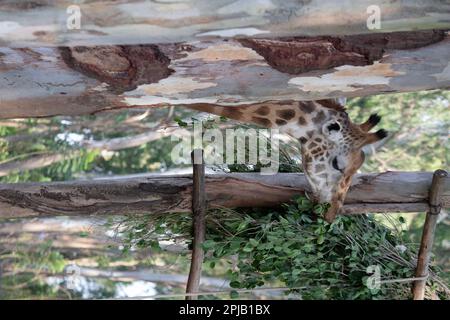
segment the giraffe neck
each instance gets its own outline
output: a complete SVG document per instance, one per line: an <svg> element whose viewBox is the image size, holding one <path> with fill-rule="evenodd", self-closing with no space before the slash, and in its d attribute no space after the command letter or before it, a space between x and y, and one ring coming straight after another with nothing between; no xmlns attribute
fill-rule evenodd
<svg viewBox="0 0 450 320"><path fill-rule="evenodd" d="M268 128L278 128L281 132L286 133L298 139L302 140L311 138L315 131L321 130L324 124L328 122L342 117L343 107L330 100L321 100L317 101L290 101L281 103L270 103L272 102L235 107L225 107L205 105L197 106L190 106L189 108L222 116L246 123L251 123Z"/></svg>

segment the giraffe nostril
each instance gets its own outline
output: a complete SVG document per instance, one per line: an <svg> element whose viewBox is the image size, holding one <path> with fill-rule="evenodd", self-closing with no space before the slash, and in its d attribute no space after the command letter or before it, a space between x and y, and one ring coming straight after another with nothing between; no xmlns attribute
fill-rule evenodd
<svg viewBox="0 0 450 320"><path fill-rule="evenodd" d="M341 172L343 172L343 169L340 169L338 163L337 157L336 157L332 160L332 164L333 168Z"/></svg>

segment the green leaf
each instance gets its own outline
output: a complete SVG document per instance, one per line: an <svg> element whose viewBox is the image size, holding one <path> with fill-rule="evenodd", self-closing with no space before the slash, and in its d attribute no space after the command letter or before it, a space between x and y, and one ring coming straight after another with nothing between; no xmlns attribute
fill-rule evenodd
<svg viewBox="0 0 450 320"><path fill-rule="evenodd" d="M258 246L259 242L255 239L254 238L250 238L249 241L250 244L254 247Z"/></svg>
<svg viewBox="0 0 450 320"><path fill-rule="evenodd" d="M318 245L319 244L323 244L325 239L324 235L323 234L319 235L319 236L317 240Z"/></svg>
<svg viewBox="0 0 450 320"><path fill-rule="evenodd" d="M238 226L236 231L239 232L240 232L246 229L248 225L248 222L246 221L242 221L244 222L241 222Z"/></svg>
<svg viewBox="0 0 450 320"><path fill-rule="evenodd" d="M188 125L188 123L187 123L180 118L179 117L175 117L174 120L180 127L187 127Z"/></svg>

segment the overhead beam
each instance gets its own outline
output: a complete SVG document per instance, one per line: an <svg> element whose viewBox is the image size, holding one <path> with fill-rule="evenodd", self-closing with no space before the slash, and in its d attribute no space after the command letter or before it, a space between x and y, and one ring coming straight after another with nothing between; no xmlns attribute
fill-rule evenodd
<svg viewBox="0 0 450 320"><path fill-rule="evenodd" d="M191 210L192 178L186 175L169 176L156 175L141 178L109 179L65 182L0 184L0 218L10 218L67 215L113 215L136 214L154 214L160 212L187 212ZM432 178L432 172L387 172L374 174L360 174L354 178L344 206L344 213L349 214L377 212L422 212L428 210L428 193ZM269 176L264 176L257 173L234 173L206 175L206 190L209 207L274 207L289 201L296 195L303 194L309 187L303 174L285 173ZM441 202L444 208L450 207L450 178L447 177L444 182Z"/></svg>
<svg viewBox="0 0 450 320"><path fill-rule="evenodd" d="M125 108L145 108L169 105L196 106L204 104L226 106L245 105L264 102L275 105L288 100L315 100L336 97L352 97L394 92L403 92L450 87L450 35L444 30L433 30L380 34L376 33L364 35L261 39L220 39L168 44L124 46L12 48L0 47L0 118L45 117L59 115L80 115Z"/></svg>
<svg viewBox="0 0 450 320"><path fill-rule="evenodd" d="M379 32L405 31L431 29L450 29L450 4L439 0L339 0L310 0L306 1L290 0L191 0L177 1L173 0L155 1L140 0L126 1L20 0L5 0L0 2L0 43L9 47L93 45L113 45L153 43L171 43L202 40L214 37L226 38L231 37L280 37L330 35L345 35L373 32L367 25L367 21L379 10L381 22Z"/></svg>

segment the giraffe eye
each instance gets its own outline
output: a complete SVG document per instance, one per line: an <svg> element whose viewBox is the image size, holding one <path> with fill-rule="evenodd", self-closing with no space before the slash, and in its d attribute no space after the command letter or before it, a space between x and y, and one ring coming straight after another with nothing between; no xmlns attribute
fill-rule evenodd
<svg viewBox="0 0 450 320"><path fill-rule="evenodd" d="M330 132L334 130L336 131L339 131L340 129L340 125L337 123L333 123L329 125L328 126L327 128Z"/></svg>

